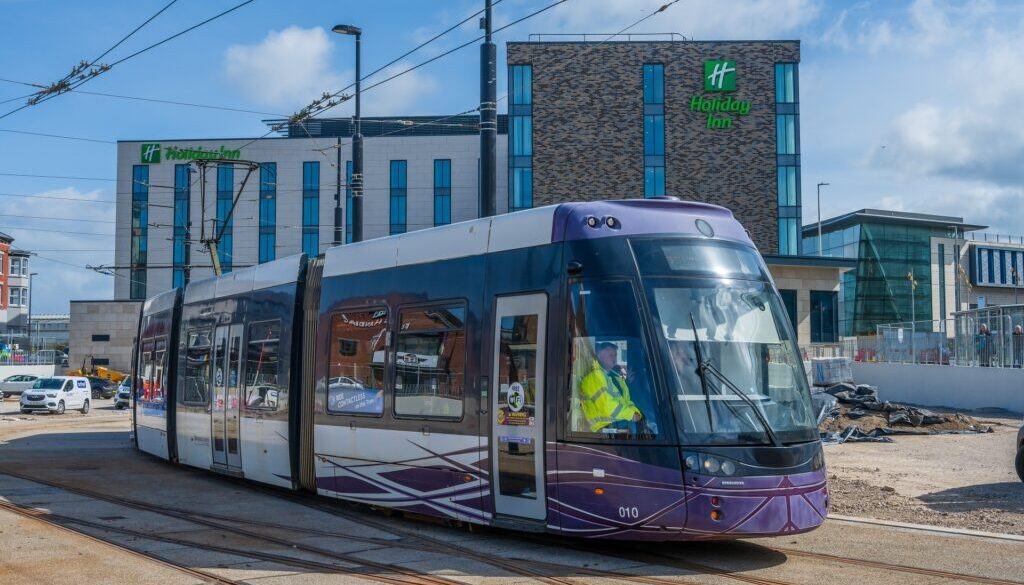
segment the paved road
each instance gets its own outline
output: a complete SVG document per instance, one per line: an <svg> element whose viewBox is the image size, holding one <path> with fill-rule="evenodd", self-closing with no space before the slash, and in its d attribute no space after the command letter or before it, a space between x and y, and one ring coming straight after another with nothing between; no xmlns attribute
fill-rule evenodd
<svg viewBox="0 0 1024 585"><path fill-rule="evenodd" d="M813 584L1024 583L1024 541L953 535L832 520L811 534L741 542L644 545L593 543L466 529L396 518L347 506L299 501L202 472L178 468L136 452L131 448L126 415L96 408L88 417L70 416L13 420L0 414L0 584L9 585L68 582L136 585L216 582L265 584L320 583L549 583L576 584L600 582Z"/></svg>

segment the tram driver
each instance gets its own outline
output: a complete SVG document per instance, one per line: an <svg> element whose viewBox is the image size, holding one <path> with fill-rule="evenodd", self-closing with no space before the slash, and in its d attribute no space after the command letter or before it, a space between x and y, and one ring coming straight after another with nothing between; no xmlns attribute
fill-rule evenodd
<svg viewBox="0 0 1024 585"><path fill-rule="evenodd" d="M652 436L656 433L651 426L647 424L643 411L632 400L629 387L629 376L618 360L618 344L605 341L596 344L596 357L590 370L579 383L579 395L581 409L591 432L599 433L618 432L644 436Z"/></svg>

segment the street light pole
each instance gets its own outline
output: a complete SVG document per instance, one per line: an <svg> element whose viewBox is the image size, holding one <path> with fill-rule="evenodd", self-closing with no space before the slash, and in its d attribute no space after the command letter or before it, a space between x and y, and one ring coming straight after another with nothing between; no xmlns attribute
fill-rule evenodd
<svg viewBox="0 0 1024 585"><path fill-rule="evenodd" d="M352 230L352 242L360 242L363 238L363 137L361 133L361 28L349 25L336 25L331 30L336 33L355 36L355 114L353 118L352 153L352 175L351 180L352 202L351 218ZM341 215L339 194L335 213L336 231L340 228Z"/></svg>
<svg viewBox="0 0 1024 585"><path fill-rule="evenodd" d="M34 351L34 340L32 334L32 297L34 289L33 282L33 277L39 273L32 271L29 275L29 286L28 313L27 317L28 321L29 350L31 355Z"/></svg>
<svg viewBox="0 0 1024 585"><path fill-rule="evenodd" d="M826 182L819 182L817 185L817 219L818 227L817 225L818 245L819 257L823 256L822 227L820 191L822 186L827 186L830 184Z"/></svg>

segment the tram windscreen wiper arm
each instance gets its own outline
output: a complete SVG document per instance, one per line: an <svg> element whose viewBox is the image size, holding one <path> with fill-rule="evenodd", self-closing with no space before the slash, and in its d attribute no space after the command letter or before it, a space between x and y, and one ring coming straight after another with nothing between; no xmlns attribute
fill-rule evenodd
<svg viewBox="0 0 1024 585"><path fill-rule="evenodd" d="M734 384L715 366L703 359L701 348L694 317L690 312L691 325L693 330L696 353L696 358L704 392L709 411L709 422L710 420L710 396L707 388L705 372L711 372L723 384L727 386L742 400L749 406L763 427L771 442L776 446L783 446L767 420L758 408L755 402Z"/></svg>

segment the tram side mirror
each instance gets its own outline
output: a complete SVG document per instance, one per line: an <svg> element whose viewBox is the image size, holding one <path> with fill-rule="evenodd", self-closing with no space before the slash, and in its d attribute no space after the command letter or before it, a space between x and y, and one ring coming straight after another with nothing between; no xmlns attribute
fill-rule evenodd
<svg viewBox="0 0 1024 585"><path fill-rule="evenodd" d="M581 273L583 269L583 265L579 261L573 260L568 263L567 267L567 271L569 275L577 275Z"/></svg>

